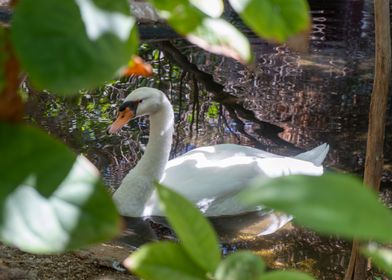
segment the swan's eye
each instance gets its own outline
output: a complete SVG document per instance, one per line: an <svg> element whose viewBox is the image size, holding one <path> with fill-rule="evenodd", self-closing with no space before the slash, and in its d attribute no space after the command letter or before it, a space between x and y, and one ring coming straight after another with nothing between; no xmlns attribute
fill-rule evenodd
<svg viewBox="0 0 392 280"><path fill-rule="evenodd" d="M139 100L139 104L143 102L143 100Z"/></svg>

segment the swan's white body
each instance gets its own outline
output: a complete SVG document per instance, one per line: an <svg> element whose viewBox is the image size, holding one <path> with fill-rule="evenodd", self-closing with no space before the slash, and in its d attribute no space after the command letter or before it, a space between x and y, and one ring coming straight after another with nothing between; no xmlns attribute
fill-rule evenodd
<svg viewBox="0 0 392 280"><path fill-rule="evenodd" d="M249 208L241 204L236 197L239 192L248 185L250 181L259 176L274 177L293 174L320 175L324 172L321 164L329 150L328 144L324 144L308 152L292 157L284 157L249 147L231 144L225 144L198 148L172 160L168 161L172 141L174 117L172 107L170 103L161 91L151 88L139 88L133 92L125 99L125 103L138 102L136 116L150 114L150 137L144 155L135 168L131 170L115 193L113 197L120 213L125 216L133 217L156 216L164 216L160 210L157 195L154 189L154 182L158 181L181 194L197 205L206 216L215 216L234 215L256 210L255 208ZM111 128L111 133L118 130ZM142 104L138 100L143 100Z"/></svg>

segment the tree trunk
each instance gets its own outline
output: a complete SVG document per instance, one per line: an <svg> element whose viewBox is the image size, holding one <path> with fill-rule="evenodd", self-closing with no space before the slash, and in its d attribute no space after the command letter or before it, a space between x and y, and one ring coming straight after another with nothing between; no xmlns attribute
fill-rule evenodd
<svg viewBox="0 0 392 280"><path fill-rule="evenodd" d="M374 0L375 29L375 40L376 44L375 55L375 73L369 115L369 120L366 155L364 179L364 185L371 187L376 191L379 191L380 182L383 164L383 150L385 134L385 122L388 98L391 67L391 48L390 25L390 7L389 0ZM359 250L360 244L354 240L349 266L345 276L345 280L362 280L366 279L366 266L367 262L365 258L359 255Z"/></svg>

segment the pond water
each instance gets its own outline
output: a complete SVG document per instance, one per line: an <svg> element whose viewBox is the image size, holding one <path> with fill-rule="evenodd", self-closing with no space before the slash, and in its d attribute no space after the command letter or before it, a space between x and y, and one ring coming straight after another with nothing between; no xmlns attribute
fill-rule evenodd
<svg viewBox="0 0 392 280"><path fill-rule="evenodd" d="M244 31L250 39L256 58L254 67L246 67L231 59L208 53L178 38L169 42L156 36L160 34L158 26L154 39L145 37L139 54L153 66L156 75L150 78L132 77L110 82L104 87L89 91L84 91L69 100L37 91L26 85L30 97L27 108L29 121L38 125L64 141L77 152L85 154L100 170L106 184L114 189L139 159L148 140L149 124L146 118L131 122L119 135L107 136L105 130L115 117L117 107L129 92L140 86L156 87L166 92L174 106L176 115L176 126L172 152L172 158L196 147L224 143L234 143L256 147L284 155L291 155L326 142L332 147L324 165L329 169L362 174L364 164L369 102L372 89L374 45L372 1L342 0L328 1L310 0L313 19L309 54L299 54L281 46L273 46L259 39L243 27L237 19L228 13L234 24ZM290 225L276 233L265 237L260 237L244 232L224 241L223 250L227 252L241 248L248 248L264 256L271 267L296 268L313 273L319 279L341 279L348 261L350 245L346 242L329 237L321 237L307 230ZM392 116L390 107L388 120L385 150L385 168L382 188L387 191L392 185ZM165 31L166 37L174 35Z"/></svg>

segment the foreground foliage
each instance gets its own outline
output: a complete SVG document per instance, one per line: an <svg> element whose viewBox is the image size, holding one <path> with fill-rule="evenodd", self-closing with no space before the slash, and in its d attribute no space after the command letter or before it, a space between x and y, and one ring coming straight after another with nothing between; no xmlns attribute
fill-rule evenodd
<svg viewBox="0 0 392 280"><path fill-rule="evenodd" d="M300 272L265 272L266 267L261 258L248 251L238 251L221 260L219 245L216 234L207 220L193 204L171 190L161 185L157 185L161 207L179 239L179 243L172 242L168 241L156 242L144 245L127 259L124 263L126 267L144 279L148 280L169 279L178 280L182 279L197 280L195 279L238 280L277 279L310 280L314 278Z"/></svg>
<svg viewBox="0 0 392 280"><path fill-rule="evenodd" d="M108 193L100 179L98 171L84 156L77 156L62 144L39 130L25 125L11 125L0 123L0 152L1 156L0 165L1 174L0 187L0 235L3 242L16 246L24 251L42 253L57 253L106 240L116 235L120 229L120 219ZM106 207L97 207L102 204Z"/></svg>
<svg viewBox="0 0 392 280"><path fill-rule="evenodd" d="M296 222L304 226L309 227L321 233L338 235L349 239L354 238L358 240L373 240L383 242L392 242L392 212L380 203L372 190L363 186L359 180L348 175L328 173L320 177L299 175L283 177L269 180L264 178L255 181L251 187L241 194L245 202L255 205L264 205L293 215Z"/></svg>
<svg viewBox="0 0 392 280"><path fill-rule="evenodd" d="M114 237L119 232L119 217L95 170L85 158L76 156L62 144L36 129L27 126L0 124L0 215L0 240L30 252L49 253L73 249ZM50 0L19 0L16 5L10 29L0 26L0 105L14 109L20 103L6 103L20 97L17 90L21 74L26 73L36 88L52 90L55 94L72 95L81 89L99 86L119 75L135 53L138 46L136 21L129 11L128 1L84 0L54 1ZM391 242L391 212L380 204L375 196L354 179L333 175L327 175L319 178L289 177L254 183L253 187L244 194L244 199L251 203L262 204L291 213L299 223L324 233L365 240L370 239L382 242ZM290 272L265 272L265 266L260 258L248 252L237 252L222 261L215 233L197 211L181 198L164 187L159 187L159 193L169 220L179 237L181 243L165 242L146 245L129 258L128 266L147 279L162 279L164 274L170 279L259 279L261 274L263 279L311 279L302 273ZM244 63L252 62L252 54L248 40L237 28L222 18L223 4L221 0L200 1L192 0L151 0L152 4L175 30L202 48L237 59ZM309 10L305 0L229 0L230 5L256 33L267 40L280 43L300 33L306 42L306 33L310 28ZM374 245L363 249L364 254L373 258L376 263L391 276L391 250ZM21 119L21 116L5 116L4 120ZM10 114L18 114L21 110L9 110ZM175 209L180 204L186 211Z"/></svg>
<svg viewBox="0 0 392 280"><path fill-rule="evenodd" d="M392 242L392 211L380 203L374 191L352 176L348 175L331 173L318 177L295 175L272 179L256 179L248 189L243 191L242 196L243 202L255 205L263 205L292 214L296 223L300 224L323 234L332 234L352 240L353 239L365 241L372 240L387 244ZM392 276L392 250L372 243L368 245L365 242L361 251L366 256L371 258L377 266L390 276Z"/></svg>

